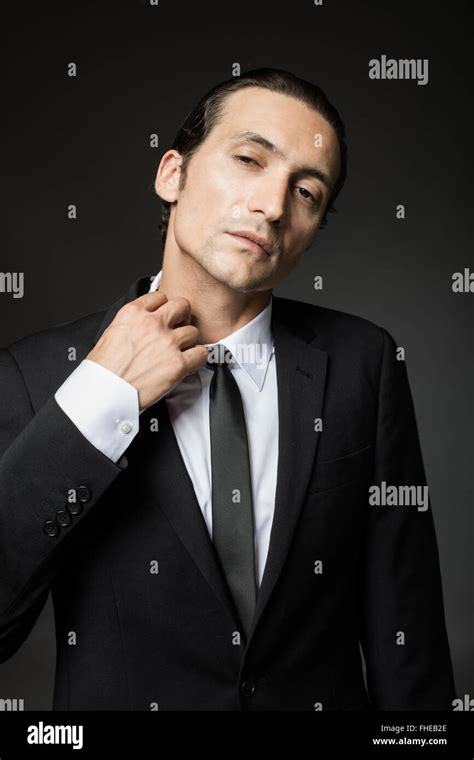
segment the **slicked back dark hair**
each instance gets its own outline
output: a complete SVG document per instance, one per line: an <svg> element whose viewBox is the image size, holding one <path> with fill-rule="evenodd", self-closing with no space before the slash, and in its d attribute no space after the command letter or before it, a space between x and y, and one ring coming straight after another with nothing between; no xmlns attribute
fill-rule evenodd
<svg viewBox="0 0 474 760"><path fill-rule="evenodd" d="M318 86L284 70L273 68L259 68L247 72L239 76L219 83L210 89L200 100L181 125L171 147L181 154L182 160L179 189L184 186L187 164L193 155L222 117L226 100L231 93L250 87L260 87L295 98L303 102L323 116L333 128L338 140L340 152L340 171L319 226L321 230L326 225L328 212L335 212L334 202L345 182L347 174L347 149L345 141L345 127L336 109L329 101L324 93ZM162 220L160 226L161 239L164 247L166 239L171 206L170 202L162 200Z"/></svg>

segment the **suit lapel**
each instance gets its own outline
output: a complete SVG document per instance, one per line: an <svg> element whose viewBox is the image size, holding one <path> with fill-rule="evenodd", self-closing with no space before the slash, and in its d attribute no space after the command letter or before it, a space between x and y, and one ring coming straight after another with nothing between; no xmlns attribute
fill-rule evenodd
<svg viewBox="0 0 474 760"><path fill-rule="evenodd" d="M162 400L145 410L140 417L140 431L132 445L139 439L140 450L134 449L133 456L138 459L141 487L145 487L148 497L157 502L207 582L235 622L235 631L240 629L239 618L215 549L209 535L206 523L197 499L192 482L183 459L169 415L166 400ZM150 432L150 418L158 418L158 432Z"/></svg>
<svg viewBox="0 0 474 760"><path fill-rule="evenodd" d="M322 418L327 362L327 353L317 348L313 340L315 336L310 324L298 321L297 317L292 318L291 312L296 313L284 299L273 297L272 328L274 339L278 394L279 426L279 445L275 507L267 559L249 637L250 639L267 604L282 570L301 511L320 435L320 431L315 431L315 418Z"/></svg>
<svg viewBox="0 0 474 760"><path fill-rule="evenodd" d="M122 306L148 292L151 285L151 276L146 276L136 279L126 293L125 293L115 302L107 310L100 324L94 339L94 345L95 345L105 330L111 323Z"/></svg>
<svg viewBox="0 0 474 760"><path fill-rule="evenodd" d="M249 635L250 640L274 589L283 567L303 504L320 434L315 428L315 418L322 418L327 362L327 353L316 346L314 340L315 334L310 324L297 316L305 311L291 308L284 299L273 297L272 328L274 339L278 393L279 429L278 463L275 507L268 554L251 629ZM166 403L163 399L140 414L140 431L129 448L130 457L138 463L141 485L153 500L158 500L161 508L206 580L235 622L237 631L240 627L238 616L222 570L195 494L194 488L181 454L168 412ZM142 277L135 281L127 293L111 306L102 321L95 338L96 343L122 305L148 292L151 277ZM150 418L158 418L158 433L150 432Z"/></svg>

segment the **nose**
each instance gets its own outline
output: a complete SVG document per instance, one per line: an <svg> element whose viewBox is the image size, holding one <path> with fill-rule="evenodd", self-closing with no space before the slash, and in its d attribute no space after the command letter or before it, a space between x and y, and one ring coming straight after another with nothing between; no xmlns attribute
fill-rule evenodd
<svg viewBox="0 0 474 760"><path fill-rule="evenodd" d="M248 207L249 211L263 213L267 222L280 222L285 212L287 196L287 184L285 178L276 178L275 175L269 176L260 179L253 187L248 199Z"/></svg>

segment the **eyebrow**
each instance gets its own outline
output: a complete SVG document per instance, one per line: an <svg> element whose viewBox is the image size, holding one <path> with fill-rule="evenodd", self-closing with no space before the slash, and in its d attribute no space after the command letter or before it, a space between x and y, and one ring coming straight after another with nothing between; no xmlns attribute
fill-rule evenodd
<svg viewBox="0 0 474 760"><path fill-rule="evenodd" d="M269 140L259 133L249 130L235 133L229 138L233 141L237 142L256 143L277 157L283 159L287 158L281 149ZM295 168L297 172L311 176L321 181L332 192L333 186L327 174L317 167L303 165Z"/></svg>

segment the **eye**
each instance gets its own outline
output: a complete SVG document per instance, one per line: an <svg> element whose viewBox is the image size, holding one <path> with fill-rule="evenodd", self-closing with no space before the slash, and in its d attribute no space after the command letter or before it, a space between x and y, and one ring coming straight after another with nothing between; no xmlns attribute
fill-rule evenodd
<svg viewBox="0 0 474 760"><path fill-rule="evenodd" d="M257 165L258 165L258 162L254 159L248 156L242 155L235 155L234 157L238 162L246 164L249 163L253 163Z"/></svg>
<svg viewBox="0 0 474 760"><path fill-rule="evenodd" d="M306 195L302 195L303 198L311 201L312 205L317 206L319 205L319 200L315 198L312 193L309 192L306 188L302 187L298 187L298 190L302 191L302 192L308 194Z"/></svg>

